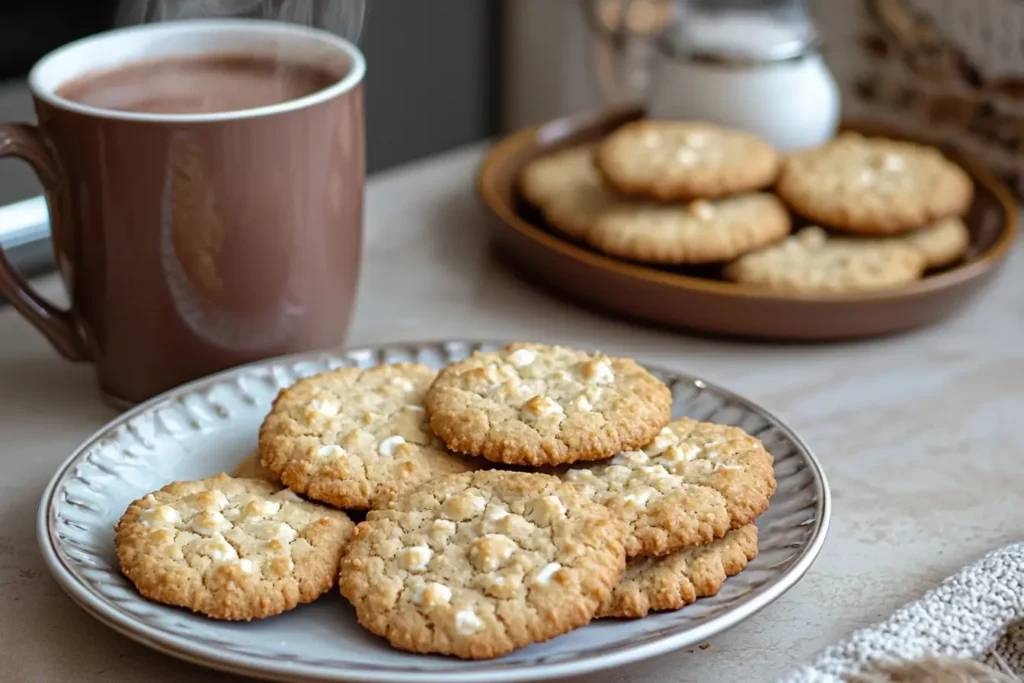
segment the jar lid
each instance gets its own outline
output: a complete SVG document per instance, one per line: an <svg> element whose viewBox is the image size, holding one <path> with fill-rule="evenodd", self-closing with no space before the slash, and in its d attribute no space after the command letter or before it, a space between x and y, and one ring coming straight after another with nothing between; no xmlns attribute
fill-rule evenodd
<svg viewBox="0 0 1024 683"><path fill-rule="evenodd" d="M643 37L664 35L675 22L679 8L678 0L583 0L584 14L592 29L600 35L606 37L620 38L626 36Z"/></svg>
<svg viewBox="0 0 1024 683"><path fill-rule="evenodd" d="M783 2L779 0L734 0L730 1L716 0L716 2L693 2L669 31L663 34L662 48L670 57L724 64L752 64L776 62L799 58L820 48L820 37L809 15L801 2Z"/></svg>

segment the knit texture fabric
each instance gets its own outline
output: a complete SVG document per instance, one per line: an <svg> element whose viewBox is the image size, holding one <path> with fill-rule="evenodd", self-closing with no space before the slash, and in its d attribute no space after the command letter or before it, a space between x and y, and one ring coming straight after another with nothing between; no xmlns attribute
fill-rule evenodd
<svg viewBox="0 0 1024 683"><path fill-rule="evenodd" d="M1024 543L1017 543L994 551L950 577L916 601L904 606L883 622L854 632L849 638L822 651L809 662L780 678L777 683L841 683L847 675L860 673L873 661L916 660L931 656L941 656L971 659L1008 669L1018 676L1024 675Z"/></svg>

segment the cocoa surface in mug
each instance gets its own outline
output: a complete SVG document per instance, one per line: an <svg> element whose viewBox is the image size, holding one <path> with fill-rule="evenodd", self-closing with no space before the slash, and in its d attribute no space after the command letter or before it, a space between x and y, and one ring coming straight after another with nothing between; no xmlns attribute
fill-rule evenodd
<svg viewBox="0 0 1024 683"><path fill-rule="evenodd" d="M240 110L268 106L301 98L324 89L344 76L311 65L293 64L272 58L239 54L208 54L194 57L182 57L140 61L118 68L89 73L62 86L56 93L63 98L102 109L147 113L182 114L196 114Z"/></svg>

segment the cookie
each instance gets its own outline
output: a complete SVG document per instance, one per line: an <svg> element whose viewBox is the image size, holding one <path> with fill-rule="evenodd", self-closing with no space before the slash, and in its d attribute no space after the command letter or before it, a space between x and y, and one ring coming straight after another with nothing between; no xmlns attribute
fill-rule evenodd
<svg viewBox="0 0 1024 683"><path fill-rule="evenodd" d="M633 559L628 564L625 572L609 598L598 611L596 617L643 618L653 611L677 610L701 598L716 595L727 577L734 576L745 569L749 561L758 555L757 528L751 524L729 532L721 538L704 545L686 549L662 557Z"/></svg>
<svg viewBox="0 0 1024 683"><path fill-rule="evenodd" d="M496 351L477 353L442 370L424 398L433 431L444 440L450 449L501 463L540 466L609 458L619 451L638 447L648 442L670 418L671 394L667 387L631 359L594 354L559 346L516 343Z"/></svg>
<svg viewBox="0 0 1024 683"><path fill-rule="evenodd" d="M911 246L919 251L925 259L927 269L940 268L948 266L962 259L966 254L970 244L970 233L961 219L957 217L952 217L941 220L934 224L910 233L905 236L883 239L903 239Z"/></svg>
<svg viewBox="0 0 1024 683"><path fill-rule="evenodd" d="M582 184L600 184L600 177L593 162L595 145L587 144L567 148L537 158L527 163L523 169L520 181L520 189L525 199L536 206L543 207L554 198L572 191L572 189Z"/></svg>
<svg viewBox="0 0 1024 683"><path fill-rule="evenodd" d="M328 509L301 499L290 491L258 479L235 479L222 474L204 480L174 482L133 502L115 526L115 546L121 569L144 597L157 602L183 607L216 619L249 620L273 616L316 599L334 585L338 564L354 526L344 512Z"/></svg>
<svg viewBox="0 0 1024 683"><path fill-rule="evenodd" d="M801 230L783 243L742 256L722 271L727 279L774 291L798 293L850 293L887 289L905 285L921 278L926 266L925 255L905 239L871 239L834 237L815 225Z"/></svg>
<svg viewBox="0 0 1024 683"><path fill-rule="evenodd" d="M787 209L773 194L755 193L718 200L696 200L686 204L618 203L600 211L585 237L589 244L599 250L617 257L662 264L701 264L731 260L747 252L784 239L790 233L791 221Z"/></svg>
<svg viewBox="0 0 1024 683"><path fill-rule="evenodd" d="M586 234L601 211L617 202L619 198L603 186L600 176L593 164L593 144L566 149L538 159L528 164L524 170L521 186L525 198L539 208L546 221L559 230L573 237L579 237Z"/></svg>
<svg viewBox="0 0 1024 683"><path fill-rule="evenodd" d="M607 463L569 468L559 476L573 484L586 499L606 505L614 517L627 525L625 546L628 557L664 555L720 538L729 531L752 523L768 506L776 485L773 473L773 458L758 440L737 427L701 422L688 418L680 418L670 423L642 450L621 453Z"/></svg>
<svg viewBox="0 0 1024 683"><path fill-rule="evenodd" d="M237 464L230 476L237 478L252 478L259 479L275 483L279 483L279 479L269 470L262 465L261 458L258 448Z"/></svg>
<svg viewBox="0 0 1024 683"><path fill-rule="evenodd" d="M595 154L595 163L610 187L623 194L641 196L664 201L722 197L766 188L776 180L780 166L779 157L770 144L752 134L707 123L658 120L644 120L622 126L602 141Z"/></svg>
<svg viewBox="0 0 1024 683"><path fill-rule="evenodd" d="M777 187L778 194L797 212L815 222L852 232L876 235L897 234L920 228L941 219L966 213L973 199L973 184L967 173L948 159L937 149L909 142L864 137L854 133L844 133L823 147L795 153L786 162Z"/></svg>
<svg viewBox="0 0 1024 683"><path fill-rule="evenodd" d="M364 369L342 368L300 380L280 393L260 429L259 444L263 465L291 489L310 498L342 508L363 509L375 507L375 501L389 492L439 476L471 470L477 464L449 453L442 442L431 434L421 399L435 377L435 372L423 364L401 363Z"/></svg>
<svg viewBox="0 0 1024 683"><path fill-rule="evenodd" d="M359 524L341 564L339 584L342 594L354 605L359 623L399 649L476 659L493 658L533 643L542 642L588 623L598 609L609 597L625 567L621 525L613 521L606 508L583 499L574 488L546 474L492 470L437 478L397 497L390 509L373 511Z"/></svg>

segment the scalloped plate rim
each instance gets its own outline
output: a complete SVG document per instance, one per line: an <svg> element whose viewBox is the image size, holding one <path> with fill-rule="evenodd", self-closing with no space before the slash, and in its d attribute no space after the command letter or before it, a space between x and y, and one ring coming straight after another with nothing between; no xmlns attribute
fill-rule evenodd
<svg viewBox="0 0 1024 683"><path fill-rule="evenodd" d="M329 349L278 356L227 369L175 387L122 413L85 438L59 466L43 491L37 514L37 541L46 566L62 590L89 615L120 634L164 654L205 667L231 673L294 683L301 681L363 683L387 683L398 673L406 683L447 683L532 681L582 675L596 671L617 668L691 646L733 627L772 603L799 582L819 555L829 529L832 509L830 488L822 466L806 443L785 423L758 404L719 385L683 371L640 362L657 373L681 379L740 404L778 428L795 447L809 469L818 492L813 529L795 560L767 587L721 615L701 624L633 646L619 646L614 652L584 659L521 665L503 670L487 671L468 666L461 670L417 671L363 668L330 670L296 661L249 662L244 656L197 643L120 614L86 588L65 565L56 548L50 516L51 501L66 472L106 434L113 429L180 397L254 371L280 365L336 359L344 360L358 354L376 354L382 349L421 349L425 347L505 345L507 340L444 339L427 341L368 344L349 348Z"/></svg>

